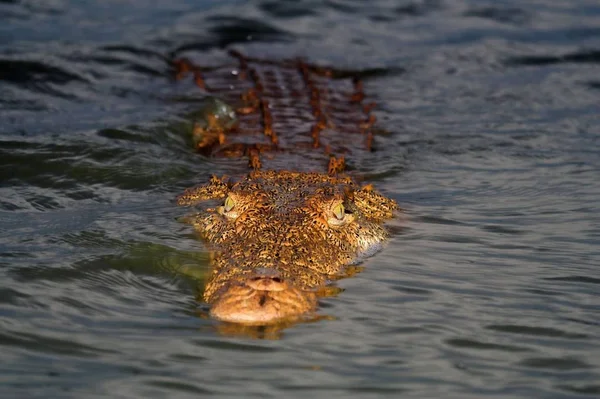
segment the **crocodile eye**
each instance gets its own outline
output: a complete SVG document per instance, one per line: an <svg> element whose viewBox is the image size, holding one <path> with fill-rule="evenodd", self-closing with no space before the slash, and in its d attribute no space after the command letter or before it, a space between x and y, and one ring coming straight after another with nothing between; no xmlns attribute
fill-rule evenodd
<svg viewBox="0 0 600 399"><path fill-rule="evenodd" d="M345 208L343 204L341 203L333 207L332 212L336 219L341 220L343 220L345 216Z"/></svg>
<svg viewBox="0 0 600 399"><path fill-rule="evenodd" d="M239 216L239 209L236 209L236 203L235 199L231 196L227 196L222 206L217 207L217 212L222 215L229 219L234 220Z"/></svg>
<svg viewBox="0 0 600 399"><path fill-rule="evenodd" d="M235 206L235 202L229 195L225 200L223 208L225 212L230 212Z"/></svg>
<svg viewBox="0 0 600 399"><path fill-rule="evenodd" d="M330 215L327 220L330 227L337 228L344 226L350 223L355 220L355 216L349 211L345 207L342 203L336 203L330 210Z"/></svg>

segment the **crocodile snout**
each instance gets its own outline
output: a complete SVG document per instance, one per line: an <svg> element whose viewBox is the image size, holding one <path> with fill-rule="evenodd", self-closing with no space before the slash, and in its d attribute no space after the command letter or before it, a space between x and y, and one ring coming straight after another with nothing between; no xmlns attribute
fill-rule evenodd
<svg viewBox="0 0 600 399"><path fill-rule="evenodd" d="M211 315L216 318L225 321L248 324L262 324L297 318L306 313L312 312L316 308L317 298L314 292L300 289L289 283L284 279L280 272L273 268L258 268L244 278L241 283L229 286L212 304Z"/></svg>

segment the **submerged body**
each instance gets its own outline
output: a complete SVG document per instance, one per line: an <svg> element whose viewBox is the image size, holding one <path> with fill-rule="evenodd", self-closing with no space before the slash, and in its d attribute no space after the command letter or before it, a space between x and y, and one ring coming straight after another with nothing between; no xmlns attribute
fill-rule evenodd
<svg viewBox="0 0 600 399"><path fill-rule="evenodd" d="M218 112L197 124L194 130L194 145L198 151L208 156L247 157L253 171L237 181L213 177L209 183L187 191L177 199L180 205L198 205L202 211L188 219L212 251L212 271L204 292L204 300L211 305L211 315L217 319L246 324L261 324L298 319L315 310L321 289L344 272L345 267L377 251L388 236L382 221L391 218L397 203L375 192L369 185L361 188L349 177L340 174L344 167L344 155L371 151L373 117L370 113L371 106L362 106L362 84L348 78L333 80L334 71L311 67L301 62L281 63L256 61L234 53L241 63L235 74L218 70L205 74L187 61L179 63L182 70L194 70L196 83L213 94L218 91L232 104L241 101L236 111L235 125L220 122L234 120L227 112ZM220 100L214 103L214 109L230 111ZM328 173L308 172L324 168Z"/></svg>

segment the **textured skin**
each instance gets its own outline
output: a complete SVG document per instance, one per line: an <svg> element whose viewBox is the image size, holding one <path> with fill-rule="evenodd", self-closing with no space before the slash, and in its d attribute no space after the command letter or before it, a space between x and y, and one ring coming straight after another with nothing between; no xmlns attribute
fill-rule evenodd
<svg viewBox="0 0 600 399"><path fill-rule="evenodd" d="M346 77L351 73L307 64L299 60L288 60L278 61L249 58L234 52L232 58L238 64L208 68L199 68L186 59L176 61L177 77L181 79L186 73L193 72L196 84L208 95L217 97L216 103L203 105L194 130L194 143L197 151L210 157L247 157L252 169L282 169L298 171L321 171L330 161L330 157L368 156L373 140L372 126L376 119L371 112L374 103L363 104L364 95L360 79ZM228 110L218 103L222 100L236 110L237 122L234 127L229 128Z"/></svg>
<svg viewBox="0 0 600 399"><path fill-rule="evenodd" d="M287 134L276 136L273 127L288 123L295 118L267 116L265 121L265 111L257 108L263 119L263 125L242 121L249 109L238 109L237 116L242 120L233 128L218 124L220 114L229 115L228 110L218 102L217 112L201 125L210 127L194 131L194 141L199 151L211 156L247 156L254 171L237 181L214 177L208 184L188 190L178 198L178 205L199 206L201 211L188 219L212 250L212 272L204 290L204 300L211 305L211 315L222 320L248 324L261 324L293 320L315 311L320 289L344 272L345 267L377 251L388 236L382 222L392 217L397 206L395 202L374 191L370 186L360 187L350 178L339 173L344 167L343 157L335 158L332 150L333 138L325 148L322 139L312 128L327 119L330 127L339 125L343 119L350 127L337 133L354 132L369 138L360 126L364 113L362 107L354 102L356 94L335 103L330 99L340 97L340 93L329 93L328 98L335 112L317 111L317 117L303 122L308 130L309 146L298 145L287 139L285 148L281 139ZM281 170L264 170L264 153L287 159L283 152L301 154L307 151L311 154L317 153L317 158L304 163L328 173ZM308 67L303 64L293 64L292 68L307 80ZM247 137L257 139L254 133L263 134L271 143L258 145ZM335 155L348 154L348 142L341 146L337 145ZM302 113L290 105L278 110L287 114ZM240 97L244 102L248 92L242 91ZM338 110L349 109L345 118ZM311 98L326 96L318 90L320 95L311 94ZM261 126L258 132L246 132ZM258 96L259 104L267 100ZM365 150L364 146L357 146L358 150ZM319 107L325 102L319 98ZM207 87L203 80L200 86ZM213 207L216 199L219 206Z"/></svg>

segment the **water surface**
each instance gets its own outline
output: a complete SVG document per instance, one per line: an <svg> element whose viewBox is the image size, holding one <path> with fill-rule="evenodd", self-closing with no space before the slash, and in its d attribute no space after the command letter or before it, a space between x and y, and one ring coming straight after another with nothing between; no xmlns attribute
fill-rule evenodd
<svg viewBox="0 0 600 399"><path fill-rule="evenodd" d="M48 1L4 0L0 2L0 264L0 392L3 397L220 397L593 398L600 394L600 6L595 1L245 1ZM184 188L207 180L209 176L243 170L244 162L206 159L192 152L177 126L198 100L199 92L190 81L173 82L168 61L184 55L204 64L220 63L229 48L267 57L303 56L311 62L366 72L365 90L379 105L375 112L382 132L371 155L350 161L354 170L400 203L405 213L391 224L393 239L382 252L362 263L363 273L337 283L343 293L322 301L323 319L282 330L234 331L205 316L207 307L196 298L208 269L208 254L188 227L175 220L185 212L172 201Z"/></svg>

